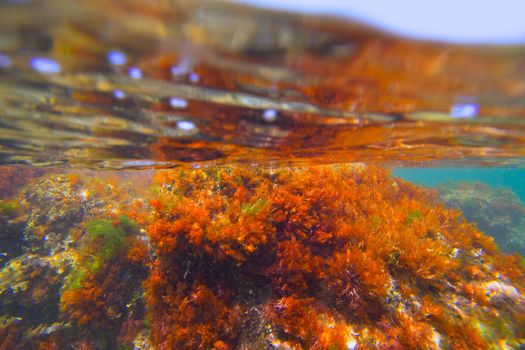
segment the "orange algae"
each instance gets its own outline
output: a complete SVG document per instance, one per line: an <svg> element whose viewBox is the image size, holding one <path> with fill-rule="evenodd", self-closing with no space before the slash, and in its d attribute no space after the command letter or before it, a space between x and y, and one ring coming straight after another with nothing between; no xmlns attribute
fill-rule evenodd
<svg viewBox="0 0 525 350"><path fill-rule="evenodd" d="M462 218L459 212L447 209L438 202L434 193L391 177L388 171L379 168L335 165L290 169L264 169L239 166L182 171L161 171L156 174L150 203L153 210L148 234L154 249L154 256L145 285L152 341L159 349L248 349L272 346L295 349L380 349L485 349L498 342L516 347L524 344L523 336L525 304L520 293L525 287L523 266L520 262L501 255L491 240ZM507 294L498 294L493 281L498 281ZM508 323L505 332L500 332L502 323Z"/></svg>

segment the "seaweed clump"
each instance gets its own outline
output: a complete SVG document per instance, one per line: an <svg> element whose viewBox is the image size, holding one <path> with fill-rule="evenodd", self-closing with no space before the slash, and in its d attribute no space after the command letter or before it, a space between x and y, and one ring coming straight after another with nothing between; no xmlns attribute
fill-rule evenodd
<svg viewBox="0 0 525 350"><path fill-rule="evenodd" d="M50 174L14 192L10 199L0 199L0 311L0 349L37 348L71 348L102 349L128 346L138 338L147 339L147 332L144 322L144 300L141 284L147 273L148 248L144 230L139 229L146 217L138 191L149 183L142 173L122 175L110 174L93 176L72 173L68 174Z"/></svg>
<svg viewBox="0 0 525 350"><path fill-rule="evenodd" d="M269 348L292 349L487 349L496 344L517 347L524 345L525 303L521 293L525 287L524 267L519 258L501 255L491 239L463 219L458 211L447 209L436 200L436 194L391 177L388 171L373 167L323 166L293 169L263 169L238 166L187 171L164 171L157 173L151 204L154 212L147 232L155 251L150 272L145 285L152 344L159 349L260 349Z"/></svg>
<svg viewBox="0 0 525 350"><path fill-rule="evenodd" d="M87 335L97 333L98 347L107 348L112 348L117 346L118 335L127 325L143 318L143 305L137 304L137 299L141 299L141 281L145 278L148 256L147 245L139 238L139 225L125 215L115 218L99 219L88 222L85 226L85 234L82 239L81 246L77 253L76 265L65 281L61 294L60 309L67 319L73 321L80 331Z"/></svg>

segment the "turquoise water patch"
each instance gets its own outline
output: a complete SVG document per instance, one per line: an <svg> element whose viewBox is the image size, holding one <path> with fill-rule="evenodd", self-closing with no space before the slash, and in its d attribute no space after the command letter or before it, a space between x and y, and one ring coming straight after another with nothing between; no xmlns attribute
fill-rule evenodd
<svg viewBox="0 0 525 350"><path fill-rule="evenodd" d="M482 182L492 187L504 187L512 189L524 203L525 201L525 169L521 168L448 168L401 168L393 169L393 175L417 184L425 186L434 187L442 183L454 181Z"/></svg>

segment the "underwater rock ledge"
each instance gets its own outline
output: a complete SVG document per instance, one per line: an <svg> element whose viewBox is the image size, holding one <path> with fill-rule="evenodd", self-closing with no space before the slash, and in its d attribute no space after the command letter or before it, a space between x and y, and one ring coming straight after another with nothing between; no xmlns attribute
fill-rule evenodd
<svg viewBox="0 0 525 350"><path fill-rule="evenodd" d="M0 271L0 349L29 347L44 349L386 349L490 349L525 347L525 268L522 257L502 254L492 240L463 218L458 210L447 209L437 198L437 194L392 177L388 171L374 167L335 165L274 169L234 166L189 170L157 170L149 190L139 189L136 182L112 180L110 186L81 174L55 179L57 192L70 194L61 203L90 209L79 212L63 209L54 212L75 214L67 227L57 216L38 215L41 238L53 231L53 238L64 240L55 251L25 236L20 255L9 260ZM54 310L42 325L25 317L26 300L38 300L39 310ZM48 193L53 176L49 175L17 195L36 199L39 186ZM41 297L42 279L52 278L53 295ZM46 204L41 201L32 201L33 206ZM22 261L33 261L23 268ZM17 216L9 211L9 220Z"/></svg>
<svg viewBox="0 0 525 350"><path fill-rule="evenodd" d="M460 210L465 218L469 221L476 223L483 232L492 236L500 249L505 252L516 252L525 257L525 207L518 197L511 189L505 188L494 188L482 183L454 182L441 184L439 187L439 197L447 206Z"/></svg>

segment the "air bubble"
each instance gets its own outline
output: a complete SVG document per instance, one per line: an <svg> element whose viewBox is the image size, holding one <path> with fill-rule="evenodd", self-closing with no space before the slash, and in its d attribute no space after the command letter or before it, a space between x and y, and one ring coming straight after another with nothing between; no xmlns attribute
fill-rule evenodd
<svg viewBox="0 0 525 350"><path fill-rule="evenodd" d="M127 60L127 58L125 54L121 52L116 50L108 51L107 58L110 64L119 66L122 65L126 64Z"/></svg>
<svg viewBox="0 0 525 350"><path fill-rule="evenodd" d="M114 90L113 92L113 96L118 99L123 99L127 96L126 95L122 90Z"/></svg>
<svg viewBox="0 0 525 350"><path fill-rule="evenodd" d="M30 63L31 67L36 71L43 74L53 74L60 73L61 69L61 67L59 63L52 59L44 57L33 57L35 58L31 58Z"/></svg>
<svg viewBox="0 0 525 350"><path fill-rule="evenodd" d="M191 73L189 76L189 81L193 83L197 83L200 79L200 76L196 73Z"/></svg>
<svg viewBox="0 0 525 350"><path fill-rule="evenodd" d="M273 122L277 119L278 113L275 109L268 109L264 111L263 116L262 116L265 121L269 122Z"/></svg>
<svg viewBox="0 0 525 350"><path fill-rule="evenodd" d="M193 122L189 121L180 121L178 122L177 123L177 128L181 130L189 132L190 131L192 131L196 129L196 125Z"/></svg>
<svg viewBox="0 0 525 350"><path fill-rule="evenodd" d="M7 56L2 54L0 54L0 67L5 68L11 67L12 63L11 59Z"/></svg>
<svg viewBox="0 0 525 350"><path fill-rule="evenodd" d="M128 72L129 76L134 79L141 79L143 76L143 74L140 68L135 67L131 67Z"/></svg>
<svg viewBox="0 0 525 350"><path fill-rule="evenodd" d="M472 118L477 116L479 111L479 108L477 104L473 103L458 103L454 105L453 105L450 112L450 116L454 118Z"/></svg>
<svg viewBox="0 0 525 350"><path fill-rule="evenodd" d="M185 108L188 106L188 102L184 99L175 97L171 97L169 101L170 106L174 108Z"/></svg>

